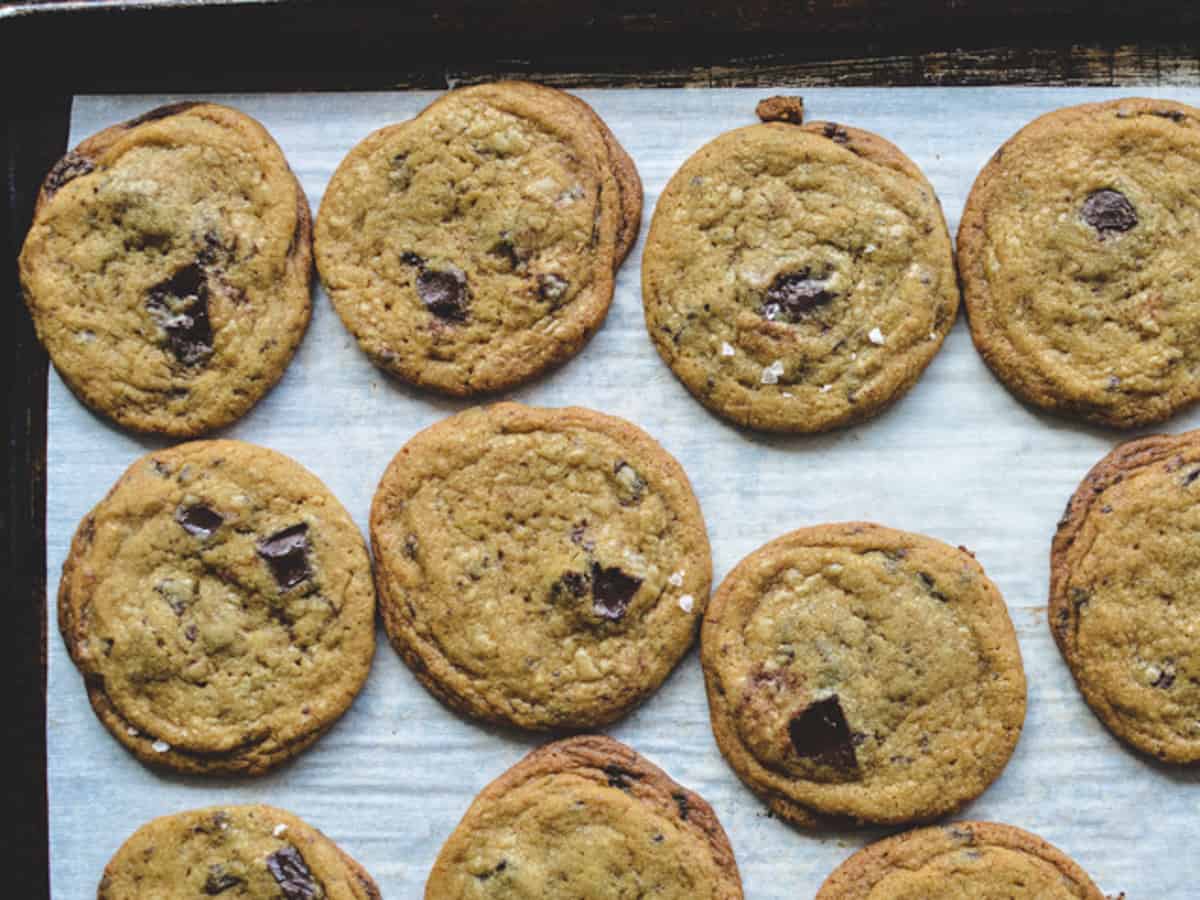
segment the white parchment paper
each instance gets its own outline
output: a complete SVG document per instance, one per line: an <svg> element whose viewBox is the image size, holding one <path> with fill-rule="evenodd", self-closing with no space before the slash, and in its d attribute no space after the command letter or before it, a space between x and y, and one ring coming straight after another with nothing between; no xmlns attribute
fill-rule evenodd
<svg viewBox="0 0 1200 900"><path fill-rule="evenodd" d="M866 519L969 546L1004 594L1017 629L1029 683L1028 716L1018 749L1000 780L958 817L997 820L1035 831L1077 859L1106 891L1152 900L1200 897L1200 772L1158 766L1128 751L1089 713L1053 643L1045 620L1049 542L1064 504L1084 474L1121 436L1031 412L1013 400L978 358L961 316L941 352L911 393L879 418L846 431L817 438L767 437L740 431L703 411L660 361L643 326L639 287L640 243L622 268L611 312L596 338L567 366L509 396L538 405L582 404L632 420L655 436L686 467L706 515L718 582L744 555L789 529L821 522ZM326 832L370 870L388 900L418 898L436 853L478 791L542 740L484 728L448 712L419 686L379 632L378 651L366 688L337 727L294 762L259 780L165 776L140 765L99 726L57 632L54 603L61 565L76 524L135 458L162 443L130 436L87 411L52 373L50 381L48 464L48 738L52 884L55 900L93 898L105 862L132 831L154 816L208 804L264 802L288 808ZM286 452L320 475L365 530L371 496L389 459L416 431L465 406L400 386L369 364L318 289L311 328L280 385L226 435ZM881 831L829 834L802 833L772 818L725 764L711 736L700 668L694 650L653 698L610 731L712 803L732 841L749 898L810 898L831 869ZM806 89L807 115L862 126L893 140L925 170L941 198L953 234L973 177L998 145L1034 116L1064 105L1140 93L1200 104L1200 89L917 89ZM643 235L665 181L690 154L721 131L753 122L754 104L768 89L581 90L632 154L647 188ZM258 118L279 141L316 210L333 169L352 145L379 126L409 118L436 95L409 93L213 96ZM77 97L72 114L71 145L97 130L179 97L167 96ZM1199 408L1165 425L1172 432L1200 426Z"/></svg>

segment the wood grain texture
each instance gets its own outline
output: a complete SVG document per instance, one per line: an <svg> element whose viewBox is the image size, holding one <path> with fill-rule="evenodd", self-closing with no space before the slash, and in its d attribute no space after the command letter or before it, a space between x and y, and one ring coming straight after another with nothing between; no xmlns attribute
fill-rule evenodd
<svg viewBox="0 0 1200 900"><path fill-rule="evenodd" d="M713 0L568 4L546 0L412 0L391 10L310 2L136 4L96 0L89 3L33 2L0 4L0 67L11 86L4 114L3 146L8 207L3 238L9 299L2 307L8 364L3 465L7 482L1 524L2 569L10 587L16 671L9 731L24 752L10 769L9 820L21 825L8 837L15 869L6 879L29 897L48 896L45 789L45 453L47 364L20 299L15 260L43 174L65 149L70 94L78 92L215 92L414 88L439 89L502 77L529 78L562 87L1029 85L1200 85L1200 45L1190 39L1200 21L1200 5L1188 0L1100 0L809 0L794 4ZM191 47L220 46L221 66L211 67ZM30 58L52 61L30 72Z"/></svg>

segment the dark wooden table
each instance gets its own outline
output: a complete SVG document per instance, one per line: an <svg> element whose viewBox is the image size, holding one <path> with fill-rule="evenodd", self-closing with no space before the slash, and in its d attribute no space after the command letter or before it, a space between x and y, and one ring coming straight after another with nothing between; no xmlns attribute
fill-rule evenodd
<svg viewBox="0 0 1200 900"><path fill-rule="evenodd" d="M15 676L8 693L7 844L16 871L5 876L6 889L24 897L49 896L45 778L45 459L47 363L20 298L15 263L41 177L66 148L70 96L79 93L136 92L214 92L426 88L513 75L565 87L893 85L1200 85L1200 4L1192 0L1015 0L806 0L802 2L552 2L465 0L413 0L388 10L310 2L176 0L136 3L77 0L0 4L0 63L5 69L3 152L8 207L3 239L9 299L1 311L7 368L1 565L9 595Z"/></svg>

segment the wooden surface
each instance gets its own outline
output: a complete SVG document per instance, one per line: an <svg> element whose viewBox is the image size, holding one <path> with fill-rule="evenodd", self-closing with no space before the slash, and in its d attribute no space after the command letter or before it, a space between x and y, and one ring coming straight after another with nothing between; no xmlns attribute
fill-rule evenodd
<svg viewBox="0 0 1200 900"><path fill-rule="evenodd" d="M3 571L16 621L9 626L16 664L8 745L20 749L8 767L9 856L18 870L5 878L24 897L48 897L45 790L45 449L47 364L19 297L15 258L31 217L33 197L44 173L65 150L70 96L75 93L442 88L505 76L528 78L564 87L632 86L985 85L1200 85L1200 5L1190 0L1151 0L1138 4L1108 0L811 0L807 2L573 3L410 0L399 12L296 2L158 4L32 3L0 5L0 59L6 86L3 148L8 209L3 239L9 300L2 307L8 369L4 442Z"/></svg>

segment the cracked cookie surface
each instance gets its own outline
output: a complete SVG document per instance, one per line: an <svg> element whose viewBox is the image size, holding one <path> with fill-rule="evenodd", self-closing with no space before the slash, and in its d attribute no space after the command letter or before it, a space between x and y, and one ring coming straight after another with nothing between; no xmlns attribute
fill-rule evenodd
<svg viewBox="0 0 1200 900"><path fill-rule="evenodd" d="M593 727L614 720L654 691L692 643L711 585L711 559L704 522L686 475L676 461L649 436L628 422L580 408L542 409L508 403L465 411L420 433L400 450L383 476L371 507L371 531L383 620L393 644L426 688L464 714L532 729Z"/></svg>
<svg viewBox="0 0 1200 900"><path fill-rule="evenodd" d="M961 900L1105 900L1105 896L1077 864L1040 837L1009 825L985 822L957 822L947 826L920 829L881 840L854 854L829 876L818 893L816 900L926 900L933 897Z"/></svg>
<svg viewBox="0 0 1200 900"><path fill-rule="evenodd" d="M361 535L345 510L316 477L283 454L236 441L199 441L152 453L135 462L80 524L63 568L58 599L58 624L68 651L82 675L95 713L114 736L143 762L186 772L259 774L308 747L347 709L368 675L374 649L374 590L369 557Z"/></svg>
<svg viewBox="0 0 1200 900"><path fill-rule="evenodd" d="M292 814L263 804L199 809L157 818L136 831L119 849L105 869L97 894L98 900L139 900L150 897L160 900L187 900L212 896L250 900L380 900L382 894L366 871L326 836Z"/></svg>
<svg viewBox="0 0 1200 900"><path fill-rule="evenodd" d="M833 123L795 124L799 106L774 97L759 108L781 120L728 131L698 151L674 175L658 201L644 251L642 281L646 325L661 356L687 388L711 410L742 425L770 431L817 432L849 424L874 415L909 389L935 355L956 317L959 298L949 236L934 190L915 165L894 146L871 133Z"/></svg>
<svg viewBox="0 0 1200 900"><path fill-rule="evenodd" d="M1200 317L1195 313L1200 292L1200 249L1200 110L1171 101L1131 98L1059 109L1034 120L1003 145L981 171L968 198L958 235L959 264L973 341L992 371L1019 398L1038 407L1115 427L1131 427L1163 420L1200 397Z"/></svg>
<svg viewBox="0 0 1200 900"><path fill-rule="evenodd" d="M92 136L60 160L43 183L33 222L20 256L20 280L38 335L62 377L81 400L126 428L181 437L193 436L230 423L245 414L281 376L303 337L310 316L311 222L307 202L279 147L258 122L235 110L212 104L181 103L155 110Z"/></svg>
<svg viewBox="0 0 1200 900"><path fill-rule="evenodd" d="M1052 633L1080 689L1093 711L1116 736L1143 752L1177 764L1200 764L1200 538L1200 430L1177 435L1158 435L1128 442L1115 448L1089 472L1069 502L1052 544L1049 620Z"/></svg>
<svg viewBox="0 0 1200 900"><path fill-rule="evenodd" d="M982 793L1004 768L1016 745L1025 714L1025 678L1015 634L1002 597L969 553L926 537L862 522L799 529L766 545L745 558L720 585L704 618L701 654L714 732L720 749L739 777L780 816L805 827L862 822L893 824L925 820L948 813Z"/></svg>
<svg viewBox="0 0 1200 900"><path fill-rule="evenodd" d="M323 282L343 322L375 364L409 382L459 396L490 392L521 383L573 356L602 322L612 300L614 271L636 236L642 192L633 163L585 103L560 91L515 81L452 90L412 120L375 131L352 149L329 182L316 225L316 257Z"/></svg>
<svg viewBox="0 0 1200 900"><path fill-rule="evenodd" d="M536 900L615 900L632 897L689 900L741 900L743 893L732 849L712 807L628 747L602 736L582 736L553 743L533 752L482 791L441 850L425 887L425 900L505 898Z"/></svg>

